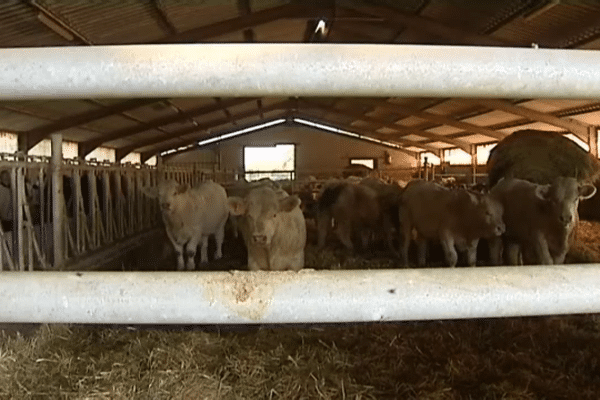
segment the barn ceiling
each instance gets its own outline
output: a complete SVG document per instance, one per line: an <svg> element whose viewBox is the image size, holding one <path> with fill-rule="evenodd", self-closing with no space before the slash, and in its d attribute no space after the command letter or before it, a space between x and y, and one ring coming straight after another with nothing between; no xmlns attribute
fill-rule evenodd
<svg viewBox="0 0 600 400"><path fill-rule="evenodd" d="M318 1L252 0L196 1L162 0L89 1L47 0L9 0L0 3L0 48L175 43L275 42L304 43L308 42L458 45L529 47L534 44L543 48L600 50L600 2L569 2L562 0L508 0L495 1L467 0L328 0ZM179 98L112 100L100 99L0 102L0 130L20 134L20 148L30 148L54 132L62 132L65 139L79 142L80 157L100 146L115 148L118 159L133 151L142 152L142 160L163 151L193 144L199 140L279 117L312 119L343 129L385 140L414 150L433 151L440 148L456 147L468 151L473 144L493 143L520 127L533 125L551 130L567 130L587 141L587 126L600 124L600 100L414 98Z"/></svg>

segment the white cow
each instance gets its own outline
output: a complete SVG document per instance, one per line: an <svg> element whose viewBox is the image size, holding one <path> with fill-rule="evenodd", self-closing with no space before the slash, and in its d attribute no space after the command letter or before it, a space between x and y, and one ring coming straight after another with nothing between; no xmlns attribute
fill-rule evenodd
<svg viewBox="0 0 600 400"><path fill-rule="evenodd" d="M215 259L222 258L222 246L224 234L224 229L229 213L225 189L219 184L212 182L205 182L194 188L190 188L185 184L179 184L174 181L167 181L161 183L158 187L144 188L143 192L149 197L158 198L167 234L175 249L177 256L177 270L183 270L185 266L189 270L195 270L194 258L198 244L202 241L201 254L201 263L208 262L207 248L209 235L214 235L216 240L216 247ZM184 250L187 260L184 265Z"/></svg>
<svg viewBox="0 0 600 400"><path fill-rule="evenodd" d="M298 271L304 267L304 250L306 242L306 229L305 220L300 207L300 200L296 195L291 196L281 189L275 190L265 185L251 190L244 198L234 196L229 198L229 203L231 215L242 216L240 223L241 230L248 252L248 269L253 270L271 270L275 271L288 270Z"/></svg>
<svg viewBox="0 0 600 400"><path fill-rule="evenodd" d="M552 184L544 185L536 184L525 180L513 178L503 178L491 189L490 194L503 204L506 227L505 240L507 245L506 252L506 261L510 266L520 264L519 255L520 251L525 264L551 265L562 264L571 244L573 230L578 219L577 208L580 199L588 199L596 193L596 188L590 184L579 183L575 178L557 177ZM501 264L502 241L497 238L490 242L492 260L494 264Z"/></svg>

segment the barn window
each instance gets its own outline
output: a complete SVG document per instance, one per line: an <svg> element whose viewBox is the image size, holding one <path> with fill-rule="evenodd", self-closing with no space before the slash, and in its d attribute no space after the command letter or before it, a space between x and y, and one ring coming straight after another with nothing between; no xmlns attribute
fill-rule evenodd
<svg viewBox="0 0 600 400"><path fill-rule="evenodd" d="M36 156L51 157L51 141L48 139L44 139L35 146L29 150L28 154ZM63 157L65 159L74 159L78 157L78 144L75 142L63 141L62 147Z"/></svg>
<svg viewBox="0 0 600 400"><path fill-rule="evenodd" d="M355 165L362 165L366 166L371 169L375 169L377 165L376 164L376 159L370 158L351 158L350 160L350 164Z"/></svg>
<svg viewBox="0 0 600 400"><path fill-rule="evenodd" d="M573 134L569 133L570 134L565 134L564 136L573 141L578 145L584 149L584 150L589 151L589 145L583 141Z"/></svg>
<svg viewBox="0 0 600 400"><path fill-rule="evenodd" d="M98 147L88 154L84 159L89 160L95 159L100 162L107 161L105 162L110 162L115 163L115 150L113 149L102 147Z"/></svg>
<svg viewBox="0 0 600 400"><path fill-rule="evenodd" d="M440 165L440 158L438 157L434 154L430 152L421 152L420 155L421 164L425 164L425 159L427 159L427 163L431 165Z"/></svg>
<svg viewBox="0 0 600 400"><path fill-rule="evenodd" d="M490 152L496 145L494 142L493 144L481 145L477 146L477 162L480 166L481 165L487 164L489 157Z"/></svg>
<svg viewBox="0 0 600 400"><path fill-rule="evenodd" d="M16 134L2 132L0 135L0 153L15 153L18 149L18 140Z"/></svg>
<svg viewBox="0 0 600 400"><path fill-rule="evenodd" d="M464 150L456 148L457 149L449 149L443 150L444 152L445 161L452 165L470 165L472 160L471 159L471 155L465 152Z"/></svg>
<svg viewBox="0 0 600 400"><path fill-rule="evenodd" d="M244 147L244 158L245 178L250 181L265 178L269 178L274 180L287 179L294 179L295 175L295 144L278 144L277 145L268 147Z"/></svg>
<svg viewBox="0 0 600 400"><path fill-rule="evenodd" d="M131 152L125 157L121 159L121 164L129 163L134 164L141 164L141 154L138 152Z"/></svg>

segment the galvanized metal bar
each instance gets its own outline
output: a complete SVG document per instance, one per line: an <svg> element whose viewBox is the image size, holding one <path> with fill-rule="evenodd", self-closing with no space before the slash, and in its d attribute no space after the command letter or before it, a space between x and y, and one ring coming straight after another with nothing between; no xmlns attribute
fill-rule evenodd
<svg viewBox="0 0 600 400"><path fill-rule="evenodd" d="M84 272L73 273L59 272L5 272L0 281L0 322L122 323L193 324L302 323L424 320L594 313L600 312L600 264L560 266L429 269L277 272L205 272L195 273L151 272L134 273Z"/></svg>
<svg viewBox="0 0 600 400"><path fill-rule="evenodd" d="M600 53L596 51L527 48L356 44L173 44L169 45L145 45L2 49L0 60L0 99L112 98L165 97L311 96L485 97L504 98L596 98L600 92Z"/></svg>
<svg viewBox="0 0 600 400"><path fill-rule="evenodd" d="M66 217L65 214L62 181L62 134L58 133L51 134L51 163L50 161L52 180L52 191L53 239L53 265L55 269L60 269L64 266L65 252L65 245L64 241L66 224L64 222Z"/></svg>

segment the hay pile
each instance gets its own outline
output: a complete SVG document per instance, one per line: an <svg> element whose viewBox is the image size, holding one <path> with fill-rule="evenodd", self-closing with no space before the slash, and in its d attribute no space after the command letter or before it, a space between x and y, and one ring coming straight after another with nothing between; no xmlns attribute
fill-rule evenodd
<svg viewBox="0 0 600 400"><path fill-rule="evenodd" d="M246 328L228 332L137 330L71 326L43 326L32 339L5 337L0 346L0 399L7 399L365 399L596 399L600 390L600 326L598 318L593 316L500 319L294 328Z"/></svg>
<svg viewBox="0 0 600 400"><path fill-rule="evenodd" d="M513 133L501 141L492 149L487 163L488 175L488 183L491 188L500 178L507 176L524 179L537 183L545 184L550 183L555 176L575 177L581 181L585 180L594 182L600 174L600 163L593 157L573 141L556 132L533 130L521 130Z"/></svg>

